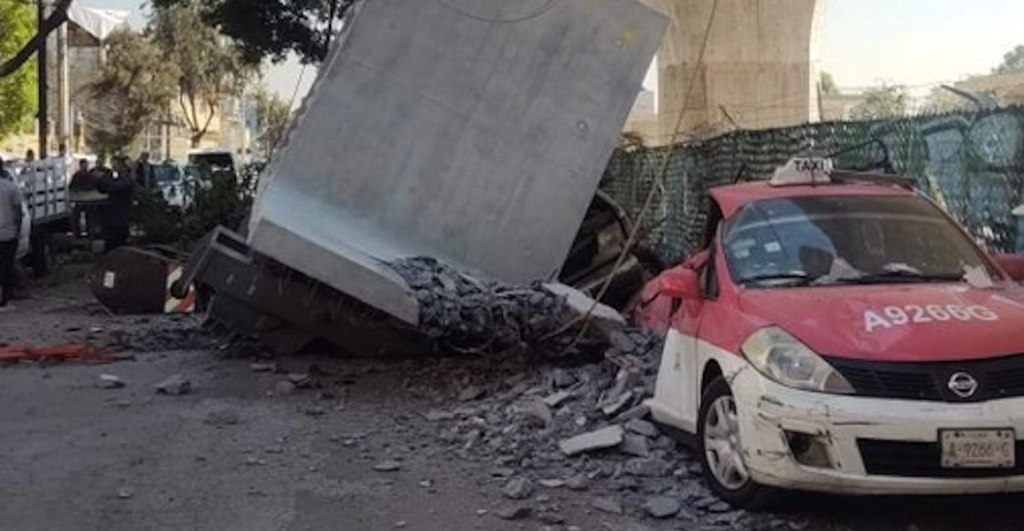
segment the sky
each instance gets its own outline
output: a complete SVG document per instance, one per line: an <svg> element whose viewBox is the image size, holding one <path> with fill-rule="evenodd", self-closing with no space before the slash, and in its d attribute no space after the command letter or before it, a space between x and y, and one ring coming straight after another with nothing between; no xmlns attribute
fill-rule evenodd
<svg viewBox="0 0 1024 531"><path fill-rule="evenodd" d="M825 3L824 29L821 44L822 69L832 74L840 89L859 89L883 83L905 85L916 93L942 82L957 81L971 74L987 73L1001 62L1003 54L1024 41L1024 0L818 0ZM265 84L289 100L298 86L297 106L315 76L314 68L304 69L293 59L265 70ZM79 0L84 5L133 11L133 24L141 26L143 18L139 0Z"/></svg>

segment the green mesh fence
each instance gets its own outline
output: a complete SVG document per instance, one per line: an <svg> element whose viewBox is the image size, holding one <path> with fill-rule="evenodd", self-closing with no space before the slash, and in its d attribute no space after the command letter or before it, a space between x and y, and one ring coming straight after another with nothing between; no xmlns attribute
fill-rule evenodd
<svg viewBox="0 0 1024 531"><path fill-rule="evenodd" d="M1021 204L1024 182L1024 107L1012 107L974 112L966 112L873 121L817 123L787 128L753 131L738 131L698 143L654 148L619 149L612 157L601 185L642 226L643 244L669 263L687 254L693 247L705 215L707 190L715 186L767 178L775 168L794 156L833 155L839 168L860 170L893 171L915 177L920 189L932 197L992 250L1024 252L1024 229L1020 229L1012 211ZM667 153L671 153L668 170L652 206L641 219L636 219Z"/></svg>

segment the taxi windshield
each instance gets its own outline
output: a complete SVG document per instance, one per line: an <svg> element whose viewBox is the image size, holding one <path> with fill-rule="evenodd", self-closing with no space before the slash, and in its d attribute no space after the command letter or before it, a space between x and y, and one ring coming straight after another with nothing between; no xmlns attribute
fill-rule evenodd
<svg viewBox="0 0 1024 531"><path fill-rule="evenodd" d="M846 195L764 199L748 204L726 224L723 236L723 248L732 278L739 284L762 287L770 287L960 281L968 270L979 270L991 277L998 276L979 248L948 218L936 207L922 198L914 196L854 196Z"/></svg>

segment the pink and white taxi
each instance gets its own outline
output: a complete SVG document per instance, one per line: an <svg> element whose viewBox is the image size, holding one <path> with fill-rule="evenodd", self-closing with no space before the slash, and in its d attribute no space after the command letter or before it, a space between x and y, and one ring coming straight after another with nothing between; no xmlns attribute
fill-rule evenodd
<svg viewBox="0 0 1024 531"><path fill-rule="evenodd" d="M712 189L702 251L656 278L644 289L636 316L639 322L667 334L650 411L657 421L692 435L714 493L736 506L758 506L784 488L855 494L940 494L1024 491L1024 294L1021 257L988 254L935 204L900 180L834 171L825 159L794 159L769 182L739 184Z"/></svg>

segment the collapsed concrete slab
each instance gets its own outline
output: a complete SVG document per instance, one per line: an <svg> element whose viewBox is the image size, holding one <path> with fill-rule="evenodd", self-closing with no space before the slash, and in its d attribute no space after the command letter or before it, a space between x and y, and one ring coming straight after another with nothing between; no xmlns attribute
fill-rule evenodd
<svg viewBox="0 0 1024 531"><path fill-rule="evenodd" d="M376 0L360 4L330 53L285 143L261 180L249 230L249 244L256 251L408 323L418 324L418 305L405 282L385 264L415 256L432 256L461 269L510 283L553 279L561 268L666 25L666 18L633 0L461 0L431 1Z"/></svg>

